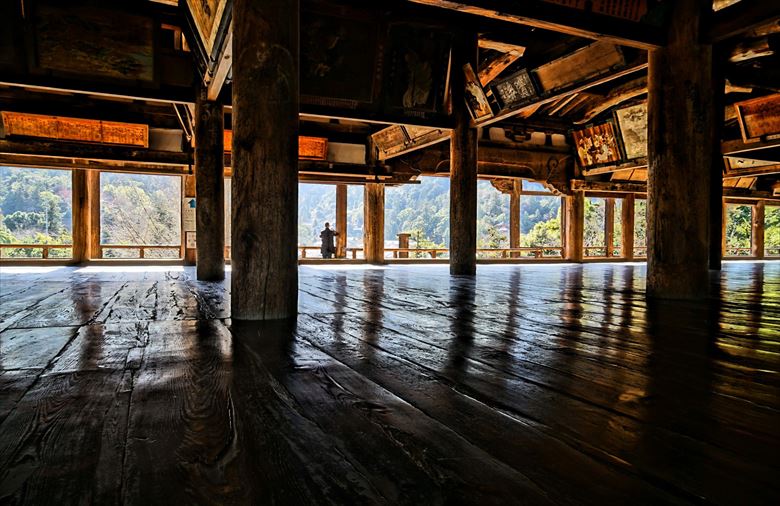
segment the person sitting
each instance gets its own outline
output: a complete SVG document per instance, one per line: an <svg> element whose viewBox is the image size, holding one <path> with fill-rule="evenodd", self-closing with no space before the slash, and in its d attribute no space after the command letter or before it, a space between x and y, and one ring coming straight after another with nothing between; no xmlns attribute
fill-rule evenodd
<svg viewBox="0 0 780 506"><path fill-rule="evenodd" d="M325 224L325 229L321 231L320 236L322 242L321 246L321 250L322 258L329 259L333 257L336 252L336 249L334 243L334 237L340 234L330 229L330 225L327 221Z"/></svg>

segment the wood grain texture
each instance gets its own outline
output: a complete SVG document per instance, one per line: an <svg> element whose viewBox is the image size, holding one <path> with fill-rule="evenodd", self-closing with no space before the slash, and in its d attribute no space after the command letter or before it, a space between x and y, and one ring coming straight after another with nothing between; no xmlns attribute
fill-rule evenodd
<svg viewBox="0 0 780 506"><path fill-rule="evenodd" d="M481 265L477 277L451 276L446 265L349 268L300 267L298 318L257 323L229 320L230 282L198 282L195 268L1 268L0 297L0 504L132 503L137 504L453 504L776 504L780 494L776 478L780 400L780 338L780 262L726 262L710 279L707 299L669 302L646 299L644 265Z"/></svg>
<svg viewBox="0 0 780 506"><path fill-rule="evenodd" d="M235 0L233 7L233 17L243 21L233 27L233 126L232 234L231 259L233 272L232 293L232 314L235 319L258 320L294 317L297 306L297 238L299 91L298 73L299 59L299 4L297 0Z"/></svg>

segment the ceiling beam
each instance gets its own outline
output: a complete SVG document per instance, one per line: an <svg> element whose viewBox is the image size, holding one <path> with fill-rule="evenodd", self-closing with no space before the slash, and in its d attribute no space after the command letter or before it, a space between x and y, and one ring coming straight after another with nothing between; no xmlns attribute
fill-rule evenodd
<svg viewBox="0 0 780 506"><path fill-rule="evenodd" d="M463 0L459 1L445 0L408 0L414 3L427 5L515 23L591 39L606 40L617 44L649 50L664 46L664 37L660 28L616 18L610 16L569 8L538 0Z"/></svg>
<svg viewBox="0 0 780 506"><path fill-rule="evenodd" d="M719 42L729 39L771 23L776 20L780 19L780 2L773 0L742 0L737 3L714 13L712 17L712 24L707 37L713 42Z"/></svg>
<svg viewBox="0 0 780 506"><path fill-rule="evenodd" d="M233 32L231 23L229 27L223 43L221 52L212 72L207 72L205 82L207 89L207 96L208 100L216 100L219 96L223 87L232 68L232 42Z"/></svg>

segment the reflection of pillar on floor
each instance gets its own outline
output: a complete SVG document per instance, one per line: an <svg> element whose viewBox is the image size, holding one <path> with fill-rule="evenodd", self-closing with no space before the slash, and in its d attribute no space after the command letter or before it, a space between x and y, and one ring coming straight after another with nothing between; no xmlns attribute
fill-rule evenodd
<svg viewBox="0 0 780 506"><path fill-rule="evenodd" d="M765 201L758 201L752 210L751 250L752 256L759 259L764 258L765 232Z"/></svg>
<svg viewBox="0 0 780 506"><path fill-rule="evenodd" d="M231 296L232 318L240 320L264 320L291 317L297 313L298 276L297 265L297 244L299 73L299 2L295 0L233 0L233 19L241 21L233 24L232 105L233 119L232 250L232 273Z"/></svg>
<svg viewBox="0 0 780 506"><path fill-rule="evenodd" d="M521 240L521 197L522 181L518 179L514 179L512 191L510 194L510 218L509 222L510 234L510 248L519 248ZM515 258L520 256L519 252L512 252L510 256Z"/></svg>
<svg viewBox="0 0 780 506"><path fill-rule="evenodd" d="M347 192L348 186L345 184L338 184L336 187L336 218L335 231L339 234L336 237L336 258L346 258L347 236Z"/></svg>
<svg viewBox="0 0 780 506"><path fill-rule="evenodd" d="M450 140L450 273L458 275L472 275L476 274L477 174L477 129L470 127L471 119L465 103L465 81L463 66L468 63L472 68L476 69L478 47L476 34L465 33L458 37L453 45L452 54L451 92L454 123Z"/></svg>
<svg viewBox="0 0 780 506"><path fill-rule="evenodd" d="M715 111L713 101L712 46L701 42L704 19L711 14L712 4L702 0L678 0L670 4L667 44L649 52L648 83L648 158L649 162L648 203L648 257L647 296L674 299L703 297L708 291L709 284L710 214L710 184L722 184L720 180L712 182L712 169Z"/></svg>
<svg viewBox="0 0 780 506"><path fill-rule="evenodd" d="M583 259L584 225L584 192L575 190L572 194L565 197L565 255L565 259L575 262L581 262Z"/></svg>
<svg viewBox="0 0 780 506"><path fill-rule="evenodd" d="M365 260L370 263L384 263L384 212L385 188L383 184L373 183L369 183L365 185L364 194L364 244Z"/></svg>
<svg viewBox="0 0 780 506"><path fill-rule="evenodd" d="M630 260L634 260L634 245L635 223L635 195L629 194L623 199L621 210L621 256L625 259Z"/></svg>
<svg viewBox="0 0 780 506"><path fill-rule="evenodd" d="M225 223L224 208L224 120L223 107L220 102L207 100L204 89L196 102L195 123L195 154L197 203L196 208L196 228L198 232L196 241L197 280L215 281L225 279L224 258Z"/></svg>

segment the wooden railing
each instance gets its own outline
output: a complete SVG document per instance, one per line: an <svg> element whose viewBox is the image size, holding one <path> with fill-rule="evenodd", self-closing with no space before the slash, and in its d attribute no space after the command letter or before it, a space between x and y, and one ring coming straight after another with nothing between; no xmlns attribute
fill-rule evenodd
<svg viewBox="0 0 780 506"><path fill-rule="evenodd" d="M729 257L748 257L752 256L752 247L731 247L727 246L724 256Z"/></svg>
<svg viewBox="0 0 780 506"><path fill-rule="evenodd" d="M545 247L498 248L478 248L476 253L485 255L496 254L495 258L558 258L562 257L562 247ZM385 248L385 254L391 253L393 259L404 258L420 258L419 255L425 255L432 259L436 258L440 258L449 253L449 248ZM402 256L403 252L408 255L406 257Z"/></svg>
<svg viewBox="0 0 780 506"><path fill-rule="evenodd" d="M300 259L313 258L319 258L318 256L312 257L307 257L307 251L312 251L321 252L321 246L298 246L299 254ZM362 252L364 248L352 247L346 248L347 258L356 259L358 252Z"/></svg>
<svg viewBox="0 0 780 506"><path fill-rule="evenodd" d="M150 250L152 251L159 250L174 250L177 252L175 256L165 257L153 257L156 259L165 259L163 258L177 259L181 257L181 245L146 245L106 244L101 244L98 248L99 255L98 258L104 258L104 251L113 249L118 250L138 250L139 253L137 258L142 259L146 258L146 252Z"/></svg>
<svg viewBox="0 0 780 506"><path fill-rule="evenodd" d="M43 259L49 259L51 250L65 250L63 249L71 250L73 245L67 244L0 244L0 258L7 259L34 259L38 258ZM7 257L2 253L7 249L26 249L41 250L41 257L33 256L21 256ZM65 259L70 258L73 254L68 254L67 256L55 257Z"/></svg>
<svg viewBox="0 0 780 506"><path fill-rule="evenodd" d="M768 257L773 257L780 256L780 247L766 247L765 250L765 256Z"/></svg>

